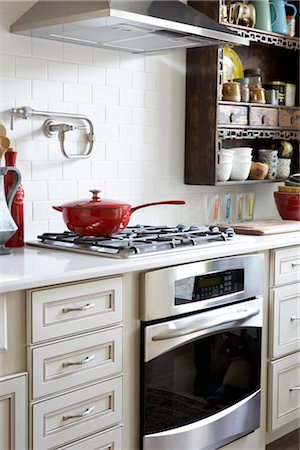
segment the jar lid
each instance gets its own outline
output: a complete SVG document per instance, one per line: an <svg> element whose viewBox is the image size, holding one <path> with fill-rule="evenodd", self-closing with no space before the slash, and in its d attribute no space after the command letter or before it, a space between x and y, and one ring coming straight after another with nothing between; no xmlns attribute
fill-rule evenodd
<svg viewBox="0 0 300 450"><path fill-rule="evenodd" d="M265 85L271 86L269 85L280 86L278 85L285 86L286 84L286 83L282 81L274 81L270 82L266 82Z"/></svg>
<svg viewBox="0 0 300 450"><path fill-rule="evenodd" d="M261 69L259 68L252 68L248 69L245 69L244 72L245 76L260 76L261 74Z"/></svg>
<svg viewBox="0 0 300 450"><path fill-rule="evenodd" d="M242 85L244 86L249 84L249 77L245 77L243 78L237 78L232 81L237 82L238 82Z"/></svg>

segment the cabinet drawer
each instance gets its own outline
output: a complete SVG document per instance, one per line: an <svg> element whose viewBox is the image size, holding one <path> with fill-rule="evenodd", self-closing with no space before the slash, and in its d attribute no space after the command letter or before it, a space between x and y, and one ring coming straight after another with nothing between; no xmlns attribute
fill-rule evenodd
<svg viewBox="0 0 300 450"><path fill-rule="evenodd" d="M272 357L275 358L299 350L300 338L300 284L291 284L293 285L279 287L272 290L271 301L271 322L273 325L273 331L271 328L271 341Z"/></svg>
<svg viewBox="0 0 300 450"><path fill-rule="evenodd" d="M86 439L81 440L75 443L65 446L59 448L59 450L68 450L66 449L75 450L122 450L122 427L118 427L108 431L98 434Z"/></svg>
<svg viewBox="0 0 300 450"><path fill-rule="evenodd" d="M122 377L93 385L55 398L31 405L32 411L32 448L41 450L48 449L66 444L72 440L77 440L96 432L117 424L121 421L122 413Z"/></svg>
<svg viewBox="0 0 300 450"><path fill-rule="evenodd" d="M65 285L57 287L27 291L28 311L29 317L27 321L29 325L27 331L27 337L28 343L34 343L65 336L75 333L87 331L119 322L122 320L122 277Z"/></svg>
<svg viewBox="0 0 300 450"><path fill-rule="evenodd" d="M289 247L282 249L275 250L272 252L271 267L271 281L274 287L279 285L287 284L299 281L300 270L300 247L295 246L293 247Z"/></svg>
<svg viewBox="0 0 300 450"><path fill-rule="evenodd" d="M270 415L269 420L269 429L272 431L294 420L299 418L300 410L300 391L294 389L300 386L300 353L298 353L279 360L270 364L269 369L269 396L270 404L269 411Z"/></svg>
<svg viewBox="0 0 300 450"><path fill-rule="evenodd" d="M278 127L278 110L274 108L270 108L252 107L251 105L250 110L249 118L250 122L250 126Z"/></svg>
<svg viewBox="0 0 300 450"><path fill-rule="evenodd" d="M81 337L74 338L35 348L28 350L29 356L30 377L31 381L31 398L34 399L72 388L116 374L122 371L122 327L106 330Z"/></svg>
<svg viewBox="0 0 300 450"><path fill-rule="evenodd" d="M300 125L300 113L299 109L290 109L280 108L279 111L279 126L284 127L290 127L294 128L299 129Z"/></svg>
<svg viewBox="0 0 300 450"><path fill-rule="evenodd" d="M218 112L218 124L231 125L239 124L240 125L247 125L248 123L248 111L247 107L239 106L223 105L219 105Z"/></svg>

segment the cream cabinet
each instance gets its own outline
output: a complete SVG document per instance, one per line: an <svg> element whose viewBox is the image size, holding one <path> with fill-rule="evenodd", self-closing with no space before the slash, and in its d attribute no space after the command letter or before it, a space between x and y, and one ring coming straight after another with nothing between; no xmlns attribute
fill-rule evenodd
<svg viewBox="0 0 300 450"><path fill-rule="evenodd" d="M0 450L22 450L27 448L27 377L25 373L22 373L0 378Z"/></svg>
<svg viewBox="0 0 300 450"><path fill-rule="evenodd" d="M270 304L269 309L270 330L269 337L269 356L268 379L269 406L268 411L268 428L270 432L299 418L300 414L300 280L299 276L300 260L300 248L296 246L271 251L271 268L270 277L271 283L269 295Z"/></svg>
<svg viewBox="0 0 300 450"><path fill-rule="evenodd" d="M26 294L27 326L27 365L29 377L29 449L85 448L122 449L122 443L123 371L122 356L123 337L122 314L122 277L112 278L67 284L39 289L28 290Z"/></svg>

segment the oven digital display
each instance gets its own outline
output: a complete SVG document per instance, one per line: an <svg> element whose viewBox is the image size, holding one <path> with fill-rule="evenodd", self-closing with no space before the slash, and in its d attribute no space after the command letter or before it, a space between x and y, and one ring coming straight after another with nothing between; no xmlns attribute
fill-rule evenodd
<svg viewBox="0 0 300 450"><path fill-rule="evenodd" d="M195 302L212 298L226 295L243 291L244 287L244 269L235 269L215 273L196 276L175 281L175 305L179 305L187 303Z"/></svg>

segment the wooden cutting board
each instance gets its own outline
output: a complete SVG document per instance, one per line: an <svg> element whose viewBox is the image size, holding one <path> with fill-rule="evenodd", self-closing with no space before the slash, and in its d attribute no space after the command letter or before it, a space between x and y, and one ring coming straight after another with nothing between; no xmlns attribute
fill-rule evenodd
<svg viewBox="0 0 300 450"><path fill-rule="evenodd" d="M283 233L290 232L300 231L300 222L299 221L267 219L269 220L255 221L249 221L227 224L222 224L218 226L222 229L225 229L229 227L233 227L236 233L240 234L263 235L267 235Z"/></svg>

